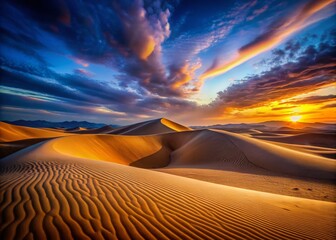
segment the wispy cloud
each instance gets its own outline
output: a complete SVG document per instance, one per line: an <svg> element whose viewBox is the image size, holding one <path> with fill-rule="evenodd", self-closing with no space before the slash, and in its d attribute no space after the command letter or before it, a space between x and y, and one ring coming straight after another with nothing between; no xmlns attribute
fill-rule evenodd
<svg viewBox="0 0 336 240"><path fill-rule="evenodd" d="M90 64L86 61L82 59L72 56L70 56L68 57L76 63L82 66L83 67L88 67Z"/></svg>
<svg viewBox="0 0 336 240"><path fill-rule="evenodd" d="M259 8L254 10L251 15L247 17L247 20L250 21L254 19L263 13L267 10L269 6L267 5L265 5Z"/></svg>
<svg viewBox="0 0 336 240"><path fill-rule="evenodd" d="M336 99L336 95L332 94L328 94L330 95L321 95L307 97L299 99L292 100L287 103L300 104L313 104L326 103L331 101L335 101Z"/></svg>
<svg viewBox="0 0 336 240"><path fill-rule="evenodd" d="M82 68L77 68L79 69L75 69L74 72L76 74L83 75L90 78L91 77L95 76L94 75L93 73L87 70Z"/></svg>
<svg viewBox="0 0 336 240"><path fill-rule="evenodd" d="M311 18L313 15L326 7L335 0L323 0L319 1L311 0L302 6L291 14L281 19L278 19L270 25L266 31L254 40L248 44L239 49L238 56L234 58L230 61L224 64L215 64L201 75L201 79L205 79L211 77L224 73L252 58L259 54L268 50L274 47L280 43L292 34L321 19L322 18Z"/></svg>

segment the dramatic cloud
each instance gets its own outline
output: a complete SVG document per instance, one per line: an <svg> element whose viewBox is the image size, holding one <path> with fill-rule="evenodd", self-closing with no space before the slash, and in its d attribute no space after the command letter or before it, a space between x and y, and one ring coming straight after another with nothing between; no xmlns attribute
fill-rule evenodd
<svg viewBox="0 0 336 240"><path fill-rule="evenodd" d="M97 4L89 1L80 2L53 1L48 2L35 0L34 5L24 1L15 1L15 7L5 4L6 9L11 10L12 14L5 15L4 19L9 22L18 25L20 29L29 29L35 25L39 32L45 32L61 40L72 53L68 55L70 59L84 67L88 67L92 62L114 67L122 74L128 76L127 80L133 82L155 94L168 95L179 95L178 91L164 89L170 86L161 59L161 45L170 34L169 18L170 12L168 5L157 1L145 5L141 0L131 1L101 1ZM41 43L28 34L6 29L8 25L1 29L11 46L39 59L44 60L30 47L38 46L42 49ZM29 44L30 48L21 45L25 42ZM18 19L30 19L20 23ZM18 13L21 18L14 18ZM51 51L57 50L46 47Z"/></svg>
<svg viewBox="0 0 336 240"><path fill-rule="evenodd" d="M332 1L294 1L258 0L229 1L215 0L211 2L183 0L131 0L69 1L63 0L37 1L5 0L2 4L0 27L1 55L0 59L1 89L1 118L34 118L34 112L39 112L35 117L55 117L67 119L94 119L98 122L102 119L107 122L123 123L159 117L172 117L185 123L191 122L189 114L195 114L206 121L210 117L218 120L225 108L240 109L262 105L272 100L290 97L296 101L320 101L316 99L299 99L297 95L330 85L334 76L335 59L331 55L335 45L335 32L330 31L333 19L317 22L332 15L327 8ZM251 68L240 64L256 55L273 48L289 36L293 37L279 49L275 49L258 65L259 76L251 76ZM224 72L241 65L229 73L227 79L242 79L239 84L227 85L213 81L204 83L204 79ZM222 64L223 57L218 56L223 52L229 55L238 52L240 56L226 64ZM298 31L315 22L317 27L308 30L308 38L303 40ZM285 106L280 104L272 107L276 111ZM333 101L329 100L320 104L326 107ZM332 93L324 92L316 95L327 95ZM239 113L233 112L234 117L240 117ZM199 104L212 102L209 106ZM213 67L206 71L211 62ZM212 101L219 90L217 99Z"/></svg>
<svg viewBox="0 0 336 240"><path fill-rule="evenodd" d="M335 0L321 0L319 1L311 0L290 15L285 17L286 18L276 20L276 22L272 23L267 30L253 41L239 49L239 55L229 62L222 65L214 64L212 67L202 74L201 78L204 79L218 75L226 72L248 60L259 54L268 50L274 47L280 43L285 39L292 34L313 23L321 19L320 18L312 19L310 17L330 4Z"/></svg>
<svg viewBox="0 0 336 240"><path fill-rule="evenodd" d="M324 103L330 101L335 101L336 99L336 95L330 94L331 95L317 96L312 96L301 99L295 100L290 101L289 103L300 104L311 104Z"/></svg>
<svg viewBox="0 0 336 240"><path fill-rule="evenodd" d="M40 69L30 68L23 65L8 64L9 60L5 62L2 62L1 73L2 78L1 85L19 89L23 89L40 93L44 93L52 96L64 99L101 104L126 103L134 101L137 97L137 95L133 93L111 87L107 84L103 84L96 80L87 78L83 75L59 74L48 69L43 69L42 73Z"/></svg>
<svg viewBox="0 0 336 240"><path fill-rule="evenodd" d="M290 62L280 66L271 68L271 69L259 75L248 77L241 83L232 85L225 90L218 93L217 99L211 105L216 108L244 108L261 106L270 102L290 98L303 93L309 92L324 87L330 86L335 83L336 69L336 60L334 56L336 49L336 45L320 44L317 49L313 46L308 46L301 56L299 56L295 62ZM317 101L322 97L312 97L307 99L303 99L302 102ZM335 97L331 95L325 98Z"/></svg>
<svg viewBox="0 0 336 240"><path fill-rule="evenodd" d="M170 71L169 80L173 89L182 89L187 96L198 92L202 86L204 82L194 73L203 66L202 60L199 55L220 44L233 30L236 27L244 21L250 10L252 8L256 5L257 1L248 1L242 5L238 5L228 10L223 15L222 11L219 15L214 14L214 17L208 17L207 21L199 23L196 31L188 29L181 35L177 37L168 43L168 49L165 50L165 55L168 56L168 68ZM206 31L199 31L200 27L206 29Z"/></svg>
<svg viewBox="0 0 336 240"><path fill-rule="evenodd" d="M90 78L81 73L69 74L58 74L48 69L40 69L30 68L24 65L8 64L9 60L2 63L1 71L1 75L4 79L0 82L3 88L0 98L2 106L5 109L18 107L26 109L47 110L50 112L58 112L58 113L90 115L105 117L112 117L115 119L122 117L132 119L146 116L148 118L155 116L159 117L168 113L175 114L187 111L197 107L195 103L183 99L171 97L167 98L161 97L139 95L135 93L115 88L106 84Z"/></svg>

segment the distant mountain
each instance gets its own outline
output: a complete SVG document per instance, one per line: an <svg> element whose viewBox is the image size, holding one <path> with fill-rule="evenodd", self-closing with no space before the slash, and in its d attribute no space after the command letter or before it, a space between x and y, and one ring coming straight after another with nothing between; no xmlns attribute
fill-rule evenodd
<svg viewBox="0 0 336 240"><path fill-rule="evenodd" d="M281 127L277 129L280 131L296 131L298 130L293 128L287 127ZM308 128L310 129L314 129L315 131L315 128Z"/></svg>
<svg viewBox="0 0 336 240"><path fill-rule="evenodd" d="M205 128L212 128L232 130L234 131L237 130L248 129L269 130L278 130L283 131L294 130L309 130L307 129L313 130L336 131L336 124L318 123L313 123L295 122L297 123L282 121L265 121L267 122L255 123L249 123L227 124L220 124L208 126L193 126L192 128L196 129Z"/></svg>
<svg viewBox="0 0 336 240"><path fill-rule="evenodd" d="M218 125L214 125L211 127L222 127L236 129L252 129L250 128L257 129L262 129L268 127L262 124L256 123L258 124L250 124L242 123L240 124L228 124L222 125L216 124Z"/></svg>
<svg viewBox="0 0 336 240"><path fill-rule="evenodd" d="M295 122L277 121L268 121L260 123L270 128L278 129L281 128L288 128L292 129L309 130L307 129L314 130L331 130L335 131L336 129L336 124L319 123L317 122L313 123L299 122L293 123Z"/></svg>
<svg viewBox="0 0 336 240"><path fill-rule="evenodd" d="M3 121L10 124L12 124L22 126L32 127L39 128L61 128L65 129L88 128L86 129L100 128L106 126L106 124L100 123L93 123L85 121L73 121L55 122L51 122L43 120L27 121L29 120L18 120L16 121ZM110 125L108 126L114 127L118 127L118 125Z"/></svg>

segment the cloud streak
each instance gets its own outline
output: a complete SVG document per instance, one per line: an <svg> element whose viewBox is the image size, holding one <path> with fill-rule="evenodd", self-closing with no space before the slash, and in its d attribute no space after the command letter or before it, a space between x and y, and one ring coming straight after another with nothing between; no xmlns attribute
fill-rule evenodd
<svg viewBox="0 0 336 240"><path fill-rule="evenodd" d="M332 94L328 94L330 95L314 96L306 97L301 99L293 100L286 103L301 104L313 104L326 103L330 101L335 101L336 99L336 95Z"/></svg>
<svg viewBox="0 0 336 240"><path fill-rule="evenodd" d="M319 1L311 0L302 6L298 9L292 14L271 24L267 30L263 34L259 36L253 41L239 49L239 52L237 57L227 63L218 66L216 64L203 73L200 77L202 80L222 74L234 68L252 58L274 47L280 43L285 39L294 33L319 20L318 18L314 19L309 18L313 15L326 7L330 4L334 2L334 0L323 0Z"/></svg>

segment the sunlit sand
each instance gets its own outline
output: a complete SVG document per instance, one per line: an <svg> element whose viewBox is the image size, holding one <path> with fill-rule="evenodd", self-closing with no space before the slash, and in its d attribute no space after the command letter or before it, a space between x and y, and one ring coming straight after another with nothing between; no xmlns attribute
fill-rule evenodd
<svg viewBox="0 0 336 240"><path fill-rule="evenodd" d="M273 138L262 137L262 132L236 133L213 129L194 130L166 119L158 119L115 129L106 127L94 130L78 129L70 133L13 126L1 122L2 151L18 140L26 142L26 146L8 153L1 161L1 206L2 222L0 228L2 239L21 239L25 238L48 239L93 239L266 239L332 239L336 238L335 221L335 191L334 186L336 161L317 152L302 151L304 144L302 135ZM319 135L318 143L331 142L323 135ZM333 150L333 146L316 148Z"/></svg>

